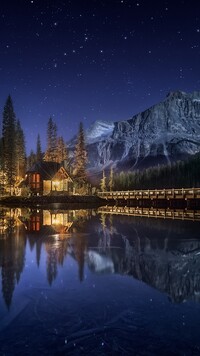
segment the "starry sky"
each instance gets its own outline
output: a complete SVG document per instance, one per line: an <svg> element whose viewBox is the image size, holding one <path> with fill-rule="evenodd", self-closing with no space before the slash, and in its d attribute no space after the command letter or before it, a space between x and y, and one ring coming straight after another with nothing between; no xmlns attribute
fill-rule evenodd
<svg viewBox="0 0 200 356"><path fill-rule="evenodd" d="M13 100L16 117L19 118L26 137L27 153L36 148L36 136L40 133L43 150L46 146L46 133L48 118L52 116L58 127L58 134L68 140L77 133L80 121L82 121L85 129L96 120L117 121L127 119L164 99L169 91L178 89L188 92L200 89L200 1L194 0L149 1L145 0L48 0L1 0L0 17L0 106L2 112L7 97L10 93Z"/></svg>

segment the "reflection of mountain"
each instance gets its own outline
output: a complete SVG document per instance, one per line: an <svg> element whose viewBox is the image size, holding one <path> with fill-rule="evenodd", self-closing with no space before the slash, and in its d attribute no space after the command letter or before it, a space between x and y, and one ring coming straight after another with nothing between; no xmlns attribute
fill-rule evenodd
<svg viewBox="0 0 200 356"><path fill-rule="evenodd" d="M110 217L103 218L104 223L100 225L97 223L95 228L98 235L98 243L94 250L93 242L89 241L88 251L87 256L89 268L96 272L113 272L112 265L115 273L130 275L152 286L159 290L168 294L173 301L180 302L190 298L200 301L200 251L199 224L194 225L190 225L190 223L159 220L158 221L138 218L120 217L112 216L112 224ZM192 231L196 239L190 239L188 235L188 231ZM93 246L91 249L90 244Z"/></svg>
<svg viewBox="0 0 200 356"><path fill-rule="evenodd" d="M114 264L110 256L105 256L95 251L90 250L87 254L87 261L89 268L95 272L101 273L105 272L109 273L113 273L114 271Z"/></svg>

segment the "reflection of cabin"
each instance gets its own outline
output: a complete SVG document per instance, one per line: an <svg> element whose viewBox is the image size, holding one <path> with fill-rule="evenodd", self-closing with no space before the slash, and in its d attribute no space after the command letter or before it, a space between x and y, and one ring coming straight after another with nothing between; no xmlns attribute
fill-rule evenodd
<svg viewBox="0 0 200 356"><path fill-rule="evenodd" d="M46 195L53 191L69 193L72 193L73 189L73 181L72 179L66 170L63 165L55 162L38 162L26 172L26 181L28 186L33 194L42 195Z"/></svg>
<svg viewBox="0 0 200 356"><path fill-rule="evenodd" d="M43 228L43 232L48 226L48 234L53 231L58 234L64 234L68 233L73 224L76 215L75 211L67 210L69 211L58 211L40 210L36 210L31 212L29 219L27 219L25 223L26 229L29 232L38 232L42 230Z"/></svg>
<svg viewBox="0 0 200 356"><path fill-rule="evenodd" d="M26 222L26 227L27 231L38 232L40 231L43 225L43 215L41 210L37 211L39 212L32 212L29 218Z"/></svg>
<svg viewBox="0 0 200 356"><path fill-rule="evenodd" d="M43 210L43 225L50 226L52 226L57 233L61 234L68 233L73 224L73 223L75 216L75 211L55 211Z"/></svg>

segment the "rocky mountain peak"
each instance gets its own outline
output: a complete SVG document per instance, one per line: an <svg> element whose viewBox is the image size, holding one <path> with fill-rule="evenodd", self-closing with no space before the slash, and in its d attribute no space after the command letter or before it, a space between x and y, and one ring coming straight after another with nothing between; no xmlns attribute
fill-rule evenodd
<svg viewBox="0 0 200 356"><path fill-rule="evenodd" d="M89 162L89 169L101 170L112 165L120 170L142 168L160 164L166 164L179 159L183 159L200 151L200 91L196 91L190 94L180 91L174 91L169 93L163 101L142 112L135 115L130 119L116 122L96 121L86 132L86 140Z"/></svg>

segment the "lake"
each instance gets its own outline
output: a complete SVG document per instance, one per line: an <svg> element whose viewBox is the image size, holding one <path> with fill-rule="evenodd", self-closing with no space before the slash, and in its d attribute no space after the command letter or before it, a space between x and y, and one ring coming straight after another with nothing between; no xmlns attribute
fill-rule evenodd
<svg viewBox="0 0 200 356"><path fill-rule="evenodd" d="M58 205L52 210L10 209L0 208L0 349L0 355L157 355L200 355L200 221L168 219L124 215L115 208L111 214L102 208L95 210L61 210Z"/></svg>

